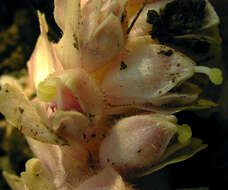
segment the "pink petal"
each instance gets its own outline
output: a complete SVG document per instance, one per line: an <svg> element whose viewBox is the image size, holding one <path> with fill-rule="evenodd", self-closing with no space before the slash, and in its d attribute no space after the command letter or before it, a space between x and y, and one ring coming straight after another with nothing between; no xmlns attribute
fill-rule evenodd
<svg viewBox="0 0 228 190"><path fill-rule="evenodd" d="M80 105L72 91L68 88L64 87L63 88L59 90L61 91L58 93L62 94L60 95L61 100L59 100L59 104L56 106L58 106L57 109L66 110L77 110L79 112L83 113L83 111Z"/></svg>
<svg viewBox="0 0 228 190"><path fill-rule="evenodd" d="M171 117L164 116L156 114L157 115L146 115L134 116L128 117L119 121L112 129L109 135L103 141L101 145L99 154L100 162L103 167L108 164L115 168L120 174L125 176L129 178L134 175L146 168L151 166L157 162L158 162L161 157L165 151L168 144L170 140L176 132L177 128L175 124L170 121L172 121Z"/></svg>

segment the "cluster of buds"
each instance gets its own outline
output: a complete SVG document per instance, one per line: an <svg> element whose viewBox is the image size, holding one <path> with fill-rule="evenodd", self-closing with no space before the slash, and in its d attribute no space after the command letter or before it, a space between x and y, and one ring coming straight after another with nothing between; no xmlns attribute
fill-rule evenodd
<svg viewBox="0 0 228 190"><path fill-rule="evenodd" d="M206 147L200 139L193 138L191 128L186 124L178 124L177 118L173 114L184 109L203 108L216 105L211 102L200 98L201 89L189 80L196 73L206 74L214 84L222 84L222 75L219 69L198 65L190 58L175 49L168 46L151 36L150 32L156 22L148 19L149 11L153 10L155 13L173 3L177 4L180 0L83 0L55 0L54 18L64 34L58 43L49 42L47 35L48 29L44 15L38 13L41 33L39 37L34 51L28 63L30 80L37 96L31 101L25 96L21 90L12 84L5 84L1 87L0 96L0 110L9 122L15 126L25 135L30 146L37 158L29 160L26 164L26 171L19 177L4 172L4 176L13 190L103 190L125 190L134 189L124 181L149 174L169 164L185 160ZM191 0L184 1L194 7L194 3L200 3L204 11L203 22L198 29L198 33L218 27L219 21L218 17L210 3L206 0L191 1ZM183 35L174 38L184 38Z"/></svg>

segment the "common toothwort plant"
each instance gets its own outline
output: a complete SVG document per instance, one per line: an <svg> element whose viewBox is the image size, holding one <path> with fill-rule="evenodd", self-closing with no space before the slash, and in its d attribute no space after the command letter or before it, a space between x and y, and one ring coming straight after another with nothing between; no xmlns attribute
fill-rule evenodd
<svg viewBox="0 0 228 190"><path fill-rule="evenodd" d="M199 65L186 55L175 49L175 45L190 45L191 50L209 53L210 46L221 43L218 33L219 19L212 6L207 0L59 0L55 0L54 16L57 24L63 30L63 36L57 44L48 41L47 34L47 26L44 15L38 13L41 33L39 37L34 51L28 63L30 79L37 96L30 102L21 90L12 84L6 83L1 87L0 96L0 110L11 124L15 126L25 135L30 146L37 158L29 160L26 164L26 171L21 173L20 177L5 172L4 176L13 190L121 190L134 189L124 181L134 178L144 176L170 164L185 160L206 147L200 139L193 138L190 126L184 124L180 125L173 114L179 111L187 109L197 109L215 106L216 104L200 97L201 89L189 79L199 72L208 75L211 82L215 84L222 84L222 75L219 69Z"/></svg>

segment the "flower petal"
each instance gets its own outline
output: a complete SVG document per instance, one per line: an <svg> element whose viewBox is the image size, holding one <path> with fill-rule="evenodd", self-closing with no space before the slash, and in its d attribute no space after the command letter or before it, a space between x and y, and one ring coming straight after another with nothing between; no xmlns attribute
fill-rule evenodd
<svg viewBox="0 0 228 190"><path fill-rule="evenodd" d="M112 59L116 58L123 49L125 44L125 38L121 21L121 18L117 15L113 14L117 9L119 12L122 7L124 10L124 5L119 6L117 1L108 1L102 8L100 3L97 5L95 1L91 1L91 3L88 3L84 8L82 12L83 24L81 32L82 48L82 67L89 72L94 71L106 64Z"/></svg>
<svg viewBox="0 0 228 190"><path fill-rule="evenodd" d="M57 72L51 75L44 81L40 84L38 91L38 97L42 98L47 96L50 92L47 87L52 87L56 89L56 91L53 91L54 95L51 95L52 99L48 99L49 102L56 97L57 103L57 108L61 110L69 110L74 108L78 111L82 111L85 115L90 116L92 115L94 120L99 120L102 114L104 105L103 104L103 96L95 81L91 78L85 70L78 68L75 70L66 70L59 72Z"/></svg>
<svg viewBox="0 0 228 190"><path fill-rule="evenodd" d="M62 30L63 31L64 31L65 25L66 9L67 4L67 0L64 1L60 0L54 0L54 15L55 21L57 24Z"/></svg>
<svg viewBox="0 0 228 190"><path fill-rule="evenodd" d="M83 139L83 134L85 134L85 132L91 125L89 118L78 112L74 111L57 111L54 119L53 120L53 127L57 134L66 138L69 139L79 142L80 141Z"/></svg>
<svg viewBox="0 0 228 190"><path fill-rule="evenodd" d="M5 171L3 171L3 175L8 184L12 190L28 190L26 186L25 188L25 186L22 179L19 177L13 174L11 174Z"/></svg>
<svg viewBox="0 0 228 190"><path fill-rule="evenodd" d="M37 41L35 49L30 59L27 63L29 71L29 74L32 86L36 89L39 83L40 82L45 79L48 75L56 70L60 70L63 68L62 67L56 57L54 52L53 45L48 41L47 34L47 24L44 15L38 12L41 33Z"/></svg>
<svg viewBox="0 0 228 190"><path fill-rule="evenodd" d="M80 60L80 53L79 34L81 22L81 10L80 12L81 7L80 0L68 0L64 3L58 1L54 2L57 3L55 11L56 11L55 17L57 18L57 21L60 26L64 27L63 34L63 36L55 47L56 49L56 54L60 61L64 69L68 69L73 68L80 66L81 61ZM61 12L58 16L58 11L62 10L64 12L62 19L61 16ZM60 9L65 8L63 10ZM61 8L58 7L59 5Z"/></svg>
<svg viewBox="0 0 228 190"><path fill-rule="evenodd" d="M141 46L130 53L129 56L120 63L115 65L107 72L101 85L104 92L107 100L109 104L114 105L131 105L147 103L153 101L153 98L157 98L165 94L176 86L192 76L194 73L193 64L195 63L190 59L182 54L172 49L162 45L153 44L149 45ZM168 52L172 55L166 55L162 53Z"/></svg>
<svg viewBox="0 0 228 190"><path fill-rule="evenodd" d="M70 146L61 146L51 145L39 142L30 138L27 138L30 147L35 154L43 163L50 171L57 189L60 190L74 190L75 188L84 177L87 176L91 169L89 161L89 155L87 151L80 145L75 143Z"/></svg>
<svg viewBox="0 0 228 190"><path fill-rule="evenodd" d="M26 171L21 173L22 179L24 183L29 188L27 189L36 190L56 190L53 179L50 173L46 168L41 162L39 159L34 159L36 158L32 159L31 159L26 162Z"/></svg>
<svg viewBox="0 0 228 190"><path fill-rule="evenodd" d="M102 166L109 164L111 165L122 175L129 177L149 166L156 164L164 153L170 140L177 131L177 127L174 123L170 122L170 118L166 119L168 117L156 114L155 115L151 115L144 115L134 116L128 117L119 121L112 129L109 136L104 139L101 145L99 154L100 158L100 162Z"/></svg>

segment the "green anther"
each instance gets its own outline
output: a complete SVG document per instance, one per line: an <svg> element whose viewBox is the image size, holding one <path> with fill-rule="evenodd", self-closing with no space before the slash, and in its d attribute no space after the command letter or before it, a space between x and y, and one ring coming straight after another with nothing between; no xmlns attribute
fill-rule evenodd
<svg viewBox="0 0 228 190"><path fill-rule="evenodd" d="M56 94L56 87L54 86L48 85L43 82L41 82L40 84L39 82L37 94L39 99L43 101L51 101L55 98Z"/></svg>
<svg viewBox="0 0 228 190"><path fill-rule="evenodd" d="M178 136L178 141L183 144L187 142L191 139L192 135L192 132L190 126L186 124L182 124L184 125L178 126L178 132L177 130Z"/></svg>
<svg viewBox="0 0 228 190"><path fill-rule="evenodd" d="M209 75L209 79L212 80L210 81L216 85L218 85L222 84L223 80L222 71L221 70L217 68L212 68L214 69L211 69L208 75Z"/></svg>

